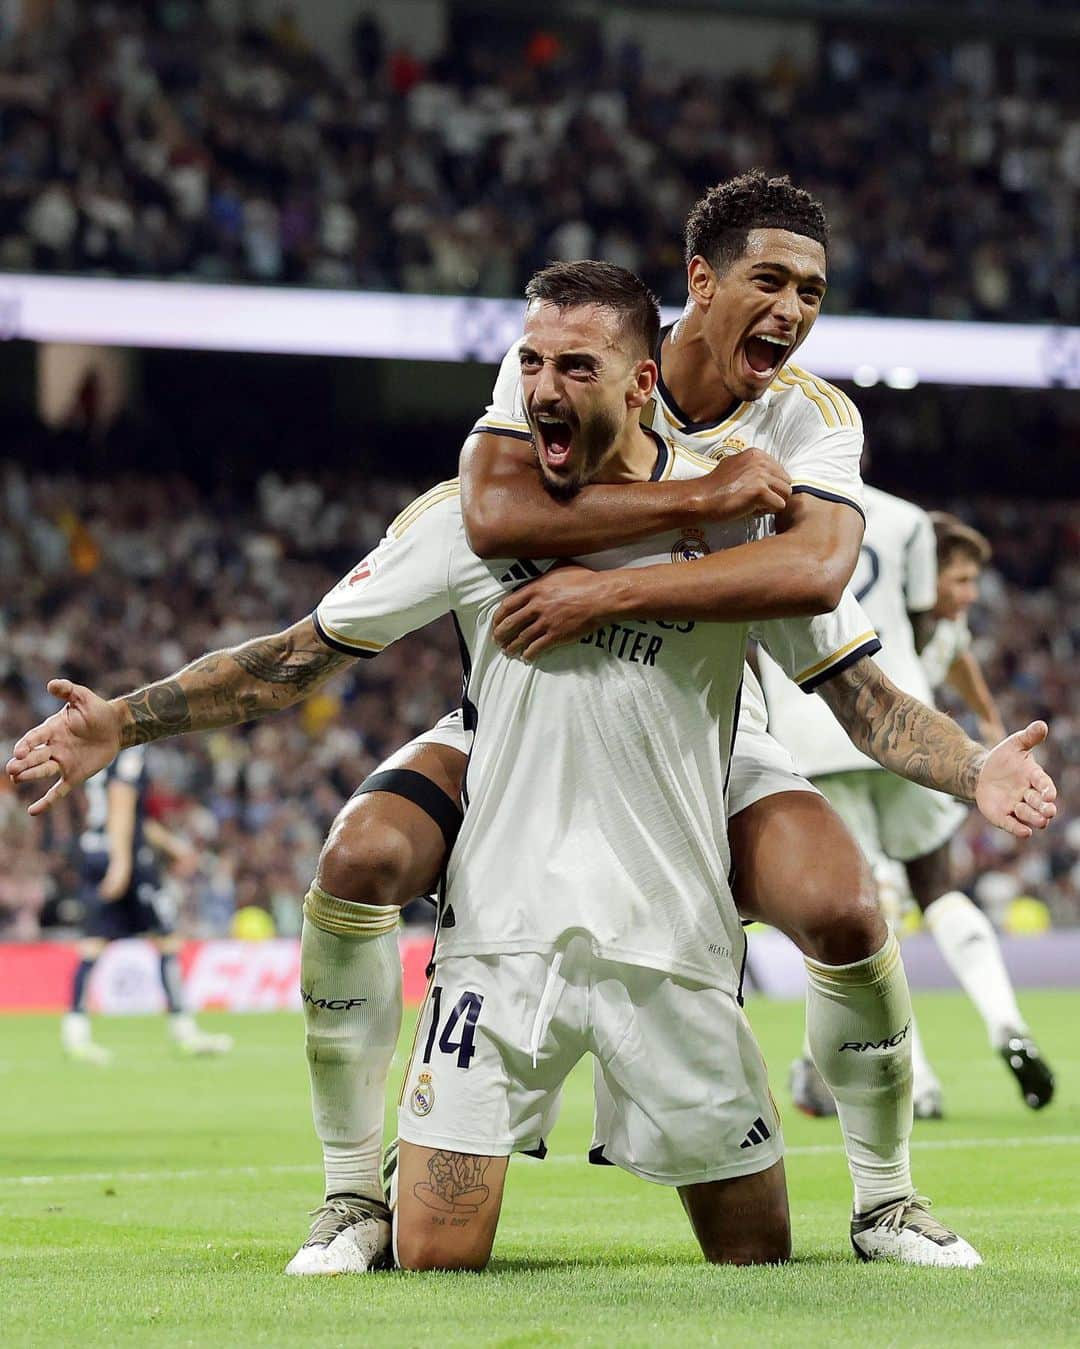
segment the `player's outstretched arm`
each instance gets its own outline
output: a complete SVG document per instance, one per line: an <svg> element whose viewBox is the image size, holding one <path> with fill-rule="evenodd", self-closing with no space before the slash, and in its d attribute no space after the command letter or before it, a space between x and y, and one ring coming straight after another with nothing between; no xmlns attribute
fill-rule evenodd
<svg viewBox="0 0 1080 1349"><path fill-rule="evenodd" d="M697 521L722 521L782 512L791 496L791 478L774 458L755 448L724 458L713 471L697 479L587 486L569 500L555 500L544 488L530 441L488 433L475 433L466 440L459 462L462 510L470 546L479 557L551 558L575 556L629 544L674 529L683 529Z"/></svg>
<svg viewBox="0 0 1080 1349"><path fill-rule="evenodd" d="M119 698L107 701L86 688L63 678L50 681L48 691L65 703L62 709L22 736L5 768L14 785L56 778L48 792L28 808L31 815L41 814L106 765L124 748L174 735L238 724L294 704L308 695L353 659L323 643L310 617L277 634L257 638L239 646L204 655L174 675Z"/></svg>
<svg viewBox="0 0 1080 1349"><path fill-rule="evenodd" d="M1031 753L1049 734L1045 722L1034 722L988 751L970 739L951 718L896 688L870 657L865 657L823 684L818 690L855 745L885 768L912 781L976 804L987 821L1019 838L1029 838L1034 830L1045 828L1056 814L1056 786Z"/></svg>

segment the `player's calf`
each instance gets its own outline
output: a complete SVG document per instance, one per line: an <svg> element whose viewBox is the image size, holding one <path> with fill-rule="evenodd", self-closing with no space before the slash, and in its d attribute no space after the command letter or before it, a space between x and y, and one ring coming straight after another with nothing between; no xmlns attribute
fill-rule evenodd
<svg viewBox="0 0 1080 1349"><path fill-rule="evenodd" d="M790 1219L783 1160L779 1160L761 1172L735 1178L680 1187L679 1194L705 1257L711 1263L740 1265L785 1263L791 1256Z"/></svg>
<svg viewBox="0 0 1080 1349"><path fill-rule="evenodd" d="M499 1217L508 1158L468 1154L442 1149L433 1149L402 1141L399 1145L399 1162L394 1241L396 1260L401 1268L414 1271L437 1270L481 1270L488 1264Z"/></svg>

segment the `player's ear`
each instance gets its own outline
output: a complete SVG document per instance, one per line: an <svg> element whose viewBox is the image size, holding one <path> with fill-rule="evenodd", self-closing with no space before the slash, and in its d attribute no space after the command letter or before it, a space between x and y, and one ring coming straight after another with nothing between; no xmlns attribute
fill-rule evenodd
<svg viewBox="0 0 1080 1349"><path fill-rule="evenodd" d="M687 269L689 298L702 308L707 309L711 303L715 293L717 284L717 275L711 264L703 256L695 254L689 261Z"/></svg>
<svg viewBox="0 0 1080 1349"><path fill-rule="evenodd" d="M627 400L628 408L642 408L649 400L656 385L658 377L658 368L655 361L650 358L638 362L634 369L630 389Z"/></svg>

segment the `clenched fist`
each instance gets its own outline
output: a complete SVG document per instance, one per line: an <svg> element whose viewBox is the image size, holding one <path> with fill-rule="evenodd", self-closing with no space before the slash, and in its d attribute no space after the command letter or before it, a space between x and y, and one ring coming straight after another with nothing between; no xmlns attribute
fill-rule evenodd
<svg viewBox="0 0 1080 1349"><path fill-rule="evenodd" d="M703 518L721 521L775 514L784 511L791 496L792 486L790 477L777 461L762 450L752 447L724 458L712 472L696 480L698 511Z"/></svg>

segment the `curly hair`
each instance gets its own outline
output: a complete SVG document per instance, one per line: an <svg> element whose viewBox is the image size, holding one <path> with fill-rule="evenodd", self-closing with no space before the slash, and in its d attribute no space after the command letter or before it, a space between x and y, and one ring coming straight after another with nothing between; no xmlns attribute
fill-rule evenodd
<svg viewBox="0 0 1080 1349"><path fill-rule="evenodd" d="M828 227L823 204L805 190L795 187L788 176L770 178L760 169L753 169L712 187L695 203L687 219L685 233L685 256L687 263L696 255L703 256L718 273L723 273L745 252L749 231L756 229L781 229L810 238L828 248Z"/></svg>

